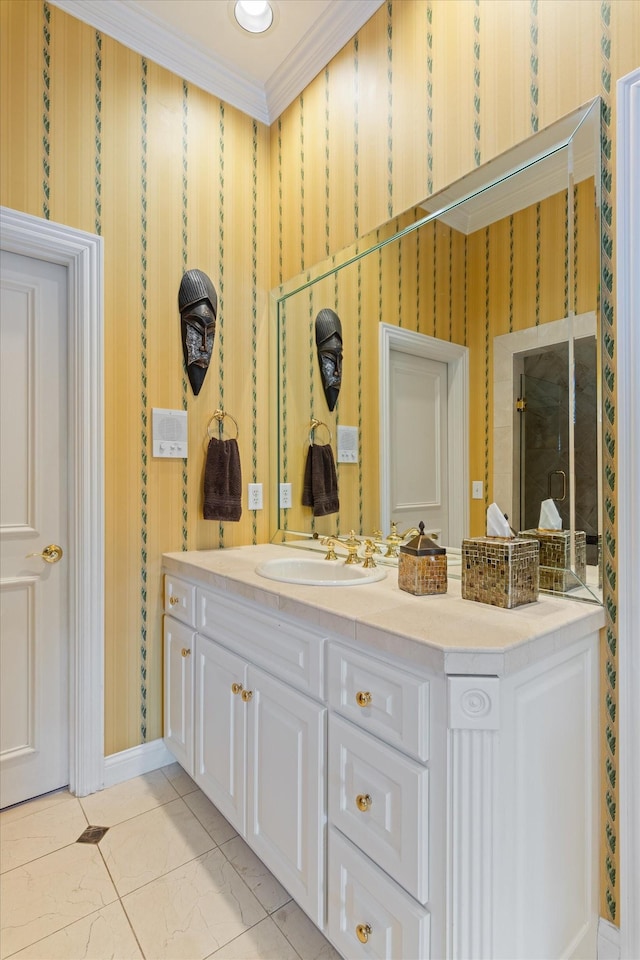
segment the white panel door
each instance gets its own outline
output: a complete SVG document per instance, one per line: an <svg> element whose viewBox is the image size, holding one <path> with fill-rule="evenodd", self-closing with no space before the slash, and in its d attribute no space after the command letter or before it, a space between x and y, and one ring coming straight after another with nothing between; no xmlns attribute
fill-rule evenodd
<svg viewBox="0 0 640 960"><path fill-rule="evenodd" d="M164 736L166 745L176 759L189 774L193 777L194 738L193 723L193 703L195 631L171 617L164 616Z"/></svg>
<svg viewBox="0 0 640 960"><path fill-rule="evenodd" d="M66 785L69 779L68 610L67 513L67 369L66 364L67 268L29 257L1 251L0 348L0 806L6 806ZM51 564L38 555L51 545L62 547L63 555L50 551Z"/></svg>
<svg viewBox="0 0 640 960"><path fill-rule="evenodd" d="M446 363L391 349L389 359L390 403L390 492L391 500L390 519L398 523L400 532L424 520L426 534L436 533L439 544L447 545L449 538L448 528L447 435L447 378L448 368Z"/></svg>
<svg viewBox="0 0 640 960"><path fill-rule="evenodd" d="M197 634L195 674L196 690L195 722L196 748L194 779L213 803L241 834L245 834L245 787L246 745L245 704L241 698L246 674L246 662L216 643Z"/></svg>
<svg viewBox="0 0 640 960"><path fill-rule="evenodd" d="M324 862L325 790L323 773L325 762L325 708L251 666L246 677L252 699L246 704L248 728L247 842L317 925L324 927Z"/></svg>

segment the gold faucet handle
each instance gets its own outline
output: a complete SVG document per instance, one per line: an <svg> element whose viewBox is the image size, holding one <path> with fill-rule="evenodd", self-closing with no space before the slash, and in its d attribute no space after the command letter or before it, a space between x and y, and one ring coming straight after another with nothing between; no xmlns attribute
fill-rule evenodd
<svg viewBox="0 0 640 960"><path fill-rule="evenodd" d="M325 537L320 539L320 543L328 548L324 560L336 560L339 558L335 552L334 547L336 541L330 537Z"/></svg>
<svg viewBox="0 0 640 960"><path fill-rule="evenodd" d="M385 556L389 558L398 558L398 549L402 541L403 537L398 534L397 522L393 521L391 524L391 529L386 539L387 548Z"/></svg>
<svg viewBox="0 0 640 960"><path fill-rule="evenodd" d="M357 564L361 561L358 555L358 551L360 547L360 541L356 536L354 530L351 530L348 538L344 542L348 551L348 555L345 564Z"/></svg>
<svg viewBox="0 0 640 960"><path fill-rule="evenodd" d="M383 543L384 537L382 530L378 529L374 530L371 538L374 544L374 553L378 554L382 554L381 544Z"/></svg>
<svg viewBox="0 0 640 960"><path fill-rule="evenodd" d="M376 568L376 563L374 557L376 550L376 546L372 540L367 539L365 542L365 547L363 567L366 568Z"/></svg>

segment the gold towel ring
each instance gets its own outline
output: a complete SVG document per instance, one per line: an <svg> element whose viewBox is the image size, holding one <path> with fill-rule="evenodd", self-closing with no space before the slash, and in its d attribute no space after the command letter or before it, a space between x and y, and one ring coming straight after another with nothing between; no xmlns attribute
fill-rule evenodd
<svg viewBox="0 0 640 960"><path fill-rule="evenodd" d="M310 446L313 442L313 434L316 428L320 427L324 427L329 435L329 443L332 444L332 434L330 429L327 424L314 418L310 422L309 441Z"/></svg>
<svg viewBox="0 0 640 960"><path fill-rule="evenodd" d="M236 430L236 435L234 439L238 439L239 431L238 424L234 417L220 409L217 409L212 416L207 427L207 433L210 439L214 439L211 433L211 425L215 419L218 423L218 432L219 438L222 434L223 427L222 423L225 418L229 418L235 426Z"/></svg>

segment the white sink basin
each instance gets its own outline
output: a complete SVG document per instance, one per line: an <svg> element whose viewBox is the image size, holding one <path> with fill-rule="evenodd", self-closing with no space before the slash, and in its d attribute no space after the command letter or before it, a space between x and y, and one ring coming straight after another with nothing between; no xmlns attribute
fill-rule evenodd
<svg viewBox="0 0 640 960"><path fill-rule="evenodd" d="M386 577L386 571L378 567L372 568L364 568L360 565L347 565L342 561L329 561L319 558L278 558L263 562L256 567L256 572L266 578L282 582L319 586L340 586L363 585L381 580Z"/></svg>

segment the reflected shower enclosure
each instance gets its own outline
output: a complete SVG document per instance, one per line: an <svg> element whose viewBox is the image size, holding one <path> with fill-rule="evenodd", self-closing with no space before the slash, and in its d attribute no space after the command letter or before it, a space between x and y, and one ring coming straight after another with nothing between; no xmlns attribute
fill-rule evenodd
<svg viewBox="0 0 640 960"><path fill-rule="evenodd" d="M569 433L571 393L569 379L569 344L565 341L524 357L520 383L521 408L519 417L520 431L520 518L524 529L535 529L538 525L541 501L553 497L562 519L563 529L568 529L571 524L567 479L571 471ZM574 453L576 470L575 513L575 529L586 533L587 564L595 565L598 561L597 353L595 336L574 340L574 386L575 408L573 412Z"/></svg>

